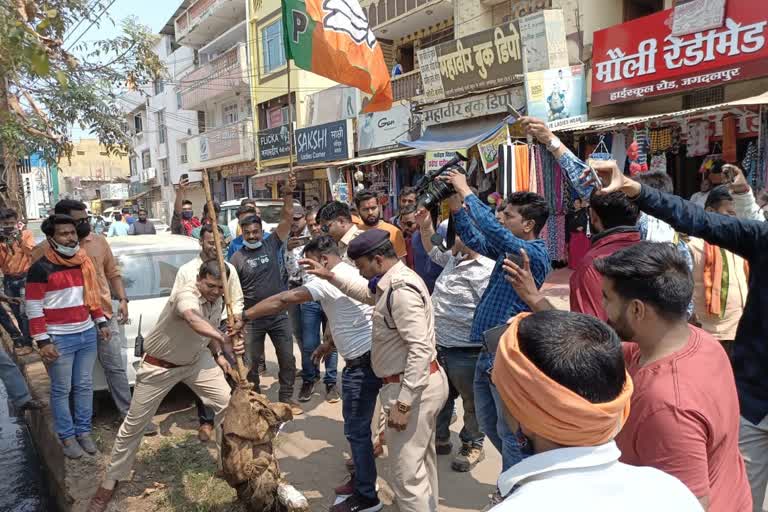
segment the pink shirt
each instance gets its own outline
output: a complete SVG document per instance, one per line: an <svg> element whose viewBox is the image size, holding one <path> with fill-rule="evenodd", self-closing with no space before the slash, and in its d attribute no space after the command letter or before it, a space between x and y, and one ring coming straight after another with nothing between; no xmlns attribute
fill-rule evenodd
<svg viewBox="0 0 768 512"><path fill-rule="evenodd" d="M662 359L641 367L639 349L635 343L624 343L624 353L628 371L634 382L630 417L615 440L622 453L621 462L638 466L651 466L679 478L698 498L709 496L709 512L747 512L752 510L752 499L743 461L738 448L739 426L739 406L732 368L724 350L708 333L691 326L689 341L681 350Z"/></svg>

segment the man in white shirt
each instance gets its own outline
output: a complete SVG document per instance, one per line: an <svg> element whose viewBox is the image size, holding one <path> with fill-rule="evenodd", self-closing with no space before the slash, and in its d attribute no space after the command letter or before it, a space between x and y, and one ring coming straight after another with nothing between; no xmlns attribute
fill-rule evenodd
<svg viewBox="0 0 768 512"><path fill-rule="evenodd" d="M333 340L322 343L312 355L315 362L328 358L334 349L344 358L346 364L342 374L342 399L345 436L350 444L355 471L350 497L330 508L332 512L375 512L382 508L375 489L377 475L371 435L371 423L381 381L372 371L370 358L373 308L350 298L329 282L310 275L303 285L272 296L247 309L243 314L244 320L273 316L286 310L292 305L318 301L327 316ZM342 261L338 244L331 236L321 236L310 241L304 248L304 256L319 263L336 275L358 280L367 287L367 280L361 276L355 267Z"/></svg>
<svg viewBox="0 0 768 512"><path fill-rule="evenodd" d="M192 260L181 266L176 275L171 295L175 295L179 291L196 282L199 269L203 262L216 261L217 257L212 225L209 224L201 227L199 240L201 248L200 254ZM215 414L212 408L206 407L198 396L196 403L199 421L198 437L201 442L207 442L213 440ZM229 267L228 286L234 314L238 320L242 313L244 305L243 293L238 275L231 263L226 262L227 267ZM221 316L226 317L226 309Z"/></svg>
<svg viewBox="0 0 768 512"><path fill-rule="evenodd" d="M463 446L450 465L453 470L459 472L468 472L484 459L483 443L485 436L480 430L475 413L474 388L475 370L481 347L469 341L475 310L488 284L495 262L483 256L464 245L458 235L450 249L444 252L430 241L435 233L430 212L422 208L416 214L425 251L433 262L443 268L435 283L432 295L432 303L435 315L435 330L438 360L448 376L449 386L448 400L437 417L436 450L438 455L449 455L452 451L449 428L455 405L455 400L460 396L462 400L464 413L463 417L464 423L459 436Z"/></svg>
<svg viewBox="0 0 768 512"><path fill-rule="evenodd" d="M492 512L552 511L567 510L571 512L685 512L703 510L696 497L676 478L653 468L630 466L619 462L620 452L613 439L627 420L633 385L625 369L621 342L614 331L595 317L563 311L548 311L535 314L523 313L513 318L500 340L491 377L502 399L510 424L519 426L533 455L508 469L499 478L498 487L505 500L493 508Z"/></svg>

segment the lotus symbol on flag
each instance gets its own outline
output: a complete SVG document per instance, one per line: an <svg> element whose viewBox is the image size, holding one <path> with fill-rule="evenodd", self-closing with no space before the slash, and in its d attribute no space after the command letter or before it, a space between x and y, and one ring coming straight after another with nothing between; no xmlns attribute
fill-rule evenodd
<svg viewBox="0 0 768 512"><path fill-rule="evenodd" d="M369 26L367 18L358 1L356 0L325 0L323 3L323 10L327 13L322 21L325 28L348 34L357 44L364 43L373 50L377 42L376 38Z"/></svg>

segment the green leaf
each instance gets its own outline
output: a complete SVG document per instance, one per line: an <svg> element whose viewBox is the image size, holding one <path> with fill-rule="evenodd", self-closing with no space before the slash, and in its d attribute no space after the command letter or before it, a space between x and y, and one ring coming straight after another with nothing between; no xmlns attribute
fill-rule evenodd
<svg viewBox="0 0 768 512"><path fill-rule="evenodd" d="M46 16L49 18L54 18L58 16L58 14L59 14L57 9L49 9L45 11Z"/></svg>
<svg viewBox="0 0 768 512"><path fill-rule="evenodd" d="M44 76L48 74L50 69L50 62L48 56L45 52L41 51L38 48L38 51L34 51L31 56L31 60L30 64L32 69L34 73L40 76Z"/></svg>
<svg viewBox="0 0 768 512"><path fill-rule="evenodd" d="M50 24L50 18L46 18L41 21L36 27L37 32L44 31Z"/></svg>
<svg viewBox="0 0 768 512"><path fill-rule="evenodd" d="M68 84L68 79L66 74L61 70L57 70L55 74L56 79L60 86L66 88Z"/></svg>

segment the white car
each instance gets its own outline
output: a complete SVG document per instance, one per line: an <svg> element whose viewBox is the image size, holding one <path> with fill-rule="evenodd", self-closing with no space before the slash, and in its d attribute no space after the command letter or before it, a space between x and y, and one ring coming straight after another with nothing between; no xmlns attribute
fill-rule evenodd
<svg viewBox="0 0 768 512"><path fill-rule="evenodd" d="M266 234L274 230L280 222L283 204L283 200L263 199L255 199L254 201L261 212L262 228ZM240 206L242 199L225 201L221 205L221 211L219 215L218 222L228 226L233 237L237 236L238 221L236 213ZM301 205L298 201L294 201L295 206Z"/></svg>
<svg viewBox="0 0 768 512"><path fill-rule="evenodd" d="M134 345L141 319L141 332L145 339L156 323L170 295L179 267L193 259L200 251L199 242L193 238L177 235L163 234L106 238L120 267L127 296L129 300L129 323L120 327L120 339L111 341L120 344L130 384L134 384L140 359L134 356ZM94 391L109 390L100 364L96 364L93 377ZM117 303L113 302L113 310L117 312Z"/></svg>
<svg viewBox="0 0 768 512"><path fill-rule="evenodd" d="M156 218L149 218L148 221L152 222L155 228L157 234L171 234L170 226L160 219Z"/></svg>

